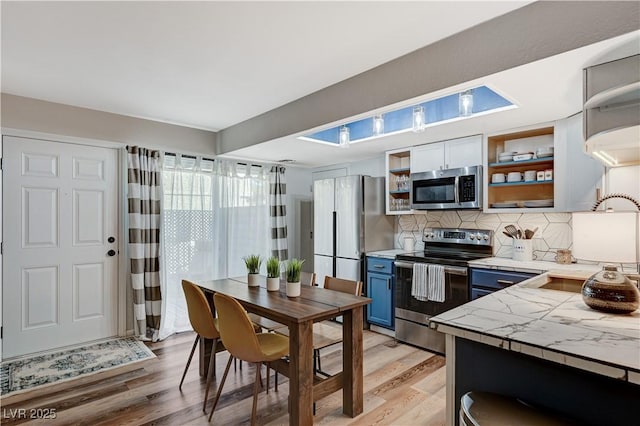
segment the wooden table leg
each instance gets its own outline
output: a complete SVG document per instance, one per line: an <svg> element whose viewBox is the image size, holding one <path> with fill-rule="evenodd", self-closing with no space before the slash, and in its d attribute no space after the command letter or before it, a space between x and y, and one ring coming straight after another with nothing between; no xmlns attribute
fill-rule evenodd
<svg viewBox="0 0 640 426"><path fill-rule="evenodd" d="M289 384L290 404L289 425L300 425L304 426L313 424L313 415L312 411L313 399L313 324L310 320L302 323L289 325L290 333L290 352L289 356L290 360L289 369L290 367Z"/></svg>
<svg viewBox="0 0 640 426"><path fill-rule="evenodd" d="M351 417L355 417L363 412L363 307L357 307L350 310L343 315L343 373L344 377L343 386L343 413Z"/></svg>

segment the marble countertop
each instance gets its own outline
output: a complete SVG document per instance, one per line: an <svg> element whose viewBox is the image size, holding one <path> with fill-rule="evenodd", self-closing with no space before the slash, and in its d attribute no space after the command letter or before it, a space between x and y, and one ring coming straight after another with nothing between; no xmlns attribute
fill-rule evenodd
<svg viewBox="0 0 640 426"><path fill-rule="evenodd" d="M640 309L629 315L609 314L593 310L585 305L579 293L534 288L545 283L551 272L533 278L470 302L432 318L430 324L441 332L518 352L640 385ZM591 275L591 270L571 273L577 277L587 277Z"/></svg>
<svg viewBox="0 0 640 426"><path fill-rule="evenodd" d="M392 259L394 259L397 254L407 253L402 249L390 249L388 250L376 251L372 252L368 252L367 251L366 256L380 257Z"/></svg>
<svg viewBox="0 0 640 426"><path fill-rule="evenodd" d="M493 257L470 261L469 266L474 268L495 269L524 272L538 273L538 274L553 270L576 271L580 270L591 271L595 272L601 270L601 266L596 264L560 264L553 262L536 260L530 261L517 261L509 258Z"/></svg>

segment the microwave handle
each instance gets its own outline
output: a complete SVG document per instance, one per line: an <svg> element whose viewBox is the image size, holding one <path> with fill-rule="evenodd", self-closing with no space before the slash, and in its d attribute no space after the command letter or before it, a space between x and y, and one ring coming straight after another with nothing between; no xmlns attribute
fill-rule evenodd
<svg viewBox="0 0 640 426"><path fill-rule="evenodd" d="M455 176L454 187L454 201L457 205L458 204L460 203L459 198L459 176Z"/></svg>

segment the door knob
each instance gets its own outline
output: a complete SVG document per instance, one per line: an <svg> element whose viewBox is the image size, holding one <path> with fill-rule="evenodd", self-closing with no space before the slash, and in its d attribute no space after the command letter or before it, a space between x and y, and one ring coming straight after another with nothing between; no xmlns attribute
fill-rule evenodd
<svg viewBox="0 0 640 426"><path fill-rule="evenodd" d="M115 241L115 237L111 236L109 237L108 238L108 242L110 243L114 243Z"/></svg>
<svg viewBox="0 0 640 426"><path fill-rule="evenodd" d="M107 253L107 255L112 257L113 256L116 254L115 250L109 250Z"/></svg>

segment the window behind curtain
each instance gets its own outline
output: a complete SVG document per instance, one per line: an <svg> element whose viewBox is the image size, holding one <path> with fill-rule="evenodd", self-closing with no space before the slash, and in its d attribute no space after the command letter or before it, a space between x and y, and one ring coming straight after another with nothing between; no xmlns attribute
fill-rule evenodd
<svg viewBox="0 0 640 426"><path fill-rule="evenodd" d="M163 221L163 239L164 255L161 259L165 267L165 319L161 332L161 339L175 332L190 329L181 281L187 279L195 282L244 275L246 271L242 257L251 254L268 255L270 242L269 215L269 190L268 173L258 168L217 160L216 161L177 155L165 155L163 170Z"/></svg>

